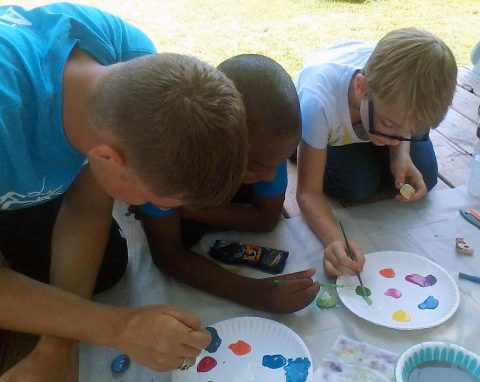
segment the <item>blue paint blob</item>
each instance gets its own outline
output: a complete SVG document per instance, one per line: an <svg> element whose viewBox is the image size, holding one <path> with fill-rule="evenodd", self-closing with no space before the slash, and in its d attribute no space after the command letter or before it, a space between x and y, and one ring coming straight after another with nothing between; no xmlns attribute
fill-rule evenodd
<svg viewBox="0 0 480 382"><path fill-rule="evenodd" d="M114 373L123 373L127 371L130 365L130 360L128 356L124 354L123 354L121 355L120 355L115 358L114 359L111 364L111 371Z"/></svg>
<svg viewBox="0 0 480 382"><path fill-rule="evenodd" d="M308 375L308 371L311 364L310 360L307 358L297 358L294 360L289 358L287 364L284 368L285 372L286 382L306 382Z"/></svg>
<svg viewBox="0 0 480 382"><path fill-rule="evenodd" d="M436 300L433 296L429 296L424 302L418 305L418 308L423 310L428 309L435 309L437 308L439 303L437 299Z"/></svg>
<svg viewBox="0 0 480 382"><path fill-rule="evenodd" d="M220 338L216 329L212 327L206 327L206 330L210 332L212 338L210 344L204 349L208 352L211 353L215 353L218 349L221 343L222 343L222 339Z"/></svg>
<svg viewBox="0 0 480 382"><path fill-rule="evenodd" d="M272 369L278 369L286 365L286 359L282 355L276 354L278 355L264 355L262 361L262 366Z"/></svg>

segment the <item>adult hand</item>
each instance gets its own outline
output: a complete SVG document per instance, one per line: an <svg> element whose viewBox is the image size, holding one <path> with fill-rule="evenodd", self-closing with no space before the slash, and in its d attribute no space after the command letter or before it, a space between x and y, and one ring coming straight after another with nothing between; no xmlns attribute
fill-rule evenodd
<svg viewBox="0 0 480 382"><path fill-rule="evenodd" d="M160 372L179 368L185 361L191 365L195 363L195 359L204 348L208 346L211 340L210 333L202 328L199 319L194 315L172 306L157 306L142 307L134 309L125 309L126 315L124 322L125 324L118 336L116 347L133 359L149 368Z"/></svg>
<svg viewBox="0 0 480 382"><path fill-rule="evenodd" d="M14 366L9 370L0 378L0 382L78 382L78 343L74 341L50 337L42 337L35 349L29 355Z"/></svg>
<svg viewBox="0 0 480 382"><path fill-rule="evenodd" d="M362 272L365 261L364 253L359 245L354 241L349 240L349 243L352 250L356 257L357 261L353 261L347 254L346 242L342 240L337 240L332 242L325 248L323 262L325 274L329 277L335 277L344 274L355 275L355 272Z"/></svg>
<svg viewBox="0 0 480 382"><path fill-rule="evenodd" d="M391 167L391 171L395 179L395 186L398 190L406 183L410 184L415 190L415 194L409 199L406 198L400 194L396 195L395 199L403 202L410 201L414 201L419 199L423 197L427 192L427 188L422 175L418 169L415 166L410 158L411 157L405 157L400 160L392 161Z"/></svg>
<svg viewBox="0 0 480 382"><path fill-rule="evenodd" d="M262 310L275 313L291 313L299 310L307 306L316 296L320 288L319 283L311 278L316 272L315 268L302 271L273 277L261 279L248 279L252 284L249 290L248 301L245 301L245 305Z"/></svg>

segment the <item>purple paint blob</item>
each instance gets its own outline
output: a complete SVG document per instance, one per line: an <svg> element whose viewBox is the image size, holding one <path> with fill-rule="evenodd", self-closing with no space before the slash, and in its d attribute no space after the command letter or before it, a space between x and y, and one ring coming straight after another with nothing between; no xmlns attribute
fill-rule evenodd
<svg viewBox="0 0 480 382"><path fill-rule="evenodd" d="M397 299L401 297L402 295L402 293L398 290L394 288L391 288L384 292L385 296L386 295Z"/></svg>
<svg viewBox="0 0 480 382"><path fill-rule="evenodd" d="M435 309L437 308L439 303L437 299L436 300L433 296L429 296L424 302L418 305L418 308L423 310L428 309Z"/></svg>
<svg viewBox="0 0 480 382"><path fill-rule="evenodd" d="M329 363L329 368L333 371L338 372L342 372L343 370L340 364L332 361L330 362Z"/></svg>
<svg viewBox="0 0 480 382"><path fill-rule="evenodd" d="M262 361L262 366L272 369L278 369L286 365L286 358L281 355L277 354L275 355L264 355Z"/></svg>
<svg viewBox="0 0 480 382"><path fill-rule="evenodd" d="M424 287L433 286L437 281L436 277L432 275L423 276L416 274L412 274L405 277L405 280L420 286L420 287Z"/></svg>
<svg viewBox="0 0 480 382"><path fill-rule="evenodd" d="M310 360L307 358L297 358L295 360L291 359L288 359L287 365L283 367L285 371L286 382L305 382L308 376L308 371L311 364Z"/></svg>
<svg viewBox="0 0 480 382"><path fill-rule="evenodd" d="M210 344L204 349L208 352L211 353L215 353L218 349L222 341L218 334L217 330L215 328L211 327L206 327L206 330L210 332L212 338Z"/></svg>

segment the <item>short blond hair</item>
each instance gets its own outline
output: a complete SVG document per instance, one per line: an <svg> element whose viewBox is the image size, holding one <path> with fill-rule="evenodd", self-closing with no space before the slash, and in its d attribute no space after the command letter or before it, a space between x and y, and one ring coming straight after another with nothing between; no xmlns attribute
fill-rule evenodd
<svg viewBox="0 0 480 382"><path fill-rule="evenodd" d="M112 67L111 71L96 87L92 101L92 110L96 126L113 136L127 161L140 180L157 196L181 196L186 203L199 207L211 207L226 203L239 187L247 156L247 132L243 102L233 83L219 70L193 57L177 54L164 53L144 56Z"/></svg>
<svg viewBox="0 0 480 382"><path fill-rule="evenodd" d="M444 117L452 101L456 86L457 66L453 53L443 41L428 32L413 28L405 28L390 32L379 41L365 67L365 74L368 97L374 100L380 100L389 105L394 105L400 110L405 110L406 121L412 133L437 127Z"/></svg>

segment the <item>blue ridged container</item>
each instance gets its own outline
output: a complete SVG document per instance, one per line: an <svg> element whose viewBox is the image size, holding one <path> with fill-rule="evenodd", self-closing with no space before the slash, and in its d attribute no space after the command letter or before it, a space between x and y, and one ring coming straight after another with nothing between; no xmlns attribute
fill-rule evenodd
<svg viewBox="0 0 480 382"><path fill-rule="evenodd" d="M475 380L480 382L480 357L476 354L458 345L446 342L425 342L416 345L405 351L398 359L395 369L395 378L397 382L407 382L413 370L425 363L437 362L449 364L460 368L468 372Z"/></svg>

